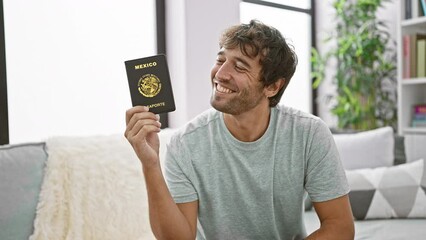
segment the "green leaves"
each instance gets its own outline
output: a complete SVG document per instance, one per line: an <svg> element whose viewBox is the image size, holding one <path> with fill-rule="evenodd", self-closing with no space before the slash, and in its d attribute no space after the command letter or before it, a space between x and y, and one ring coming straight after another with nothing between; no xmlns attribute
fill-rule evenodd
<svg viewBox="0 0 426 240"><path fill-rule="evenodd" d="M385 0L337 0L332 4L336 11L336 31L325 39L327 43L332 43L331 39L337 40L332 48L322 56L315 48L311 51L312 77L314 78L313 87L317 88L326 78L325 73L331 59L337 60L337 68L332 79L337 88L332 113L338 117L338 124L340 128L348 128L362 130L371 129L386 125L396 127L396 58L395 47L388 47L392 44L395 45L384 23L376 18L376 12Z"/></svg>
<svg viewBox="0 0 426 240"><path fill-rule="evenodd" d="M311 76L315 79L313 84L313 88L316 89L324 79L325 67L325 59L323 59L317 50L313 48L311 54L311 63L313 63L313 67L312 69Z"/></svg>

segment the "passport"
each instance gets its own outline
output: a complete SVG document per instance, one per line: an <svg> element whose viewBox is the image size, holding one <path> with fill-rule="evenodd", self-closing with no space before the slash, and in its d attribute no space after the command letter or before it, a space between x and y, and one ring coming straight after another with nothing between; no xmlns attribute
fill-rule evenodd
<svg viewBox="0 0 426 240"><path fill-rule="evenodd" d="M164 54L156 55L132 60L124 61L125 64L127 75L132 103L133 106L141 105L149 107L151 112L156 114L174 111L175 109L175 105L169 72L166 57Z"/></svg>

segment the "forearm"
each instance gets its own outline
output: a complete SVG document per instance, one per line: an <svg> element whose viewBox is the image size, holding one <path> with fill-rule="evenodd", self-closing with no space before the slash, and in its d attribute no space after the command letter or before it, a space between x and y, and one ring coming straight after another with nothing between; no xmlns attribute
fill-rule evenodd
<svg viewBox="0 0 426 240"><path fill-rule="evenodd" d="M190 225L188 221L179 209L173 199L169 191L159 166L157 167L143 170L145 179L148 196L149 212L151 227L157 239L195 239L195 230L191 229Z"/></svg>
<svg viewBox="0 0 426 240"><path fill-rule="evenodd" d="M320 240L324 239L329 240L350 240L354 239L354 228L352 223L347 223L336 221L328 221L330 222L325 222L321 224L321 227L306 238L306 240Z"/></svg>

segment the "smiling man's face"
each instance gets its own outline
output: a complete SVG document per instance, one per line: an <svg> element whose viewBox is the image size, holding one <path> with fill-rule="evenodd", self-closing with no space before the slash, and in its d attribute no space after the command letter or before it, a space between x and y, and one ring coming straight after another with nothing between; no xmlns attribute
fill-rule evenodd
<svg viewBox="0 0 426 240"><path fill-rule="evenodd" d="M261 67L259 61L259 56L252 58L246 56L237 48L229 49L223 48L218 52L216 61L211 71L212 87L211 105L217 110L228 114L237 115L249 111L264 101L265 101L268 106L268 99L265 95L263 85L260 81L260 75Z"/></svg>

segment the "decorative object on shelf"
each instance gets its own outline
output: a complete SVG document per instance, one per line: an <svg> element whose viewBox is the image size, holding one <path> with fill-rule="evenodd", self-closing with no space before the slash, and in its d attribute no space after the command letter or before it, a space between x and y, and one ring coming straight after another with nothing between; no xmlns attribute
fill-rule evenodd
<svg viewBox="0 0 426 240"><path fill-rule="evenodd" d="M412 123L412 127L426 127L426 103L422 104L414 105L413 110Z"/></svg>
<svg viewBox="0 0 426 240"><path fill-rule="evenodd" d="M312 75L315 79L313 87L317 88L325 78L326 68L329 64L331 59L337 60L337 68L332 82L337 86L337 94L328 97L329 101L333 106L332 113L338 117L338 128L364 130L373 129L384 126L391 126L396 130L397 117L396 98L397 92L395 43L391 38L389 31L384 22L377 19L376 14L378 9L382 7L383 2L390 2L387 0L335 0L333 4L336 13L335 18L337 23L336 30L325 42L329 43L333 40L337 40L336 45L332 46L328 52L321 54L314 48L311 55Z"/></svg>

